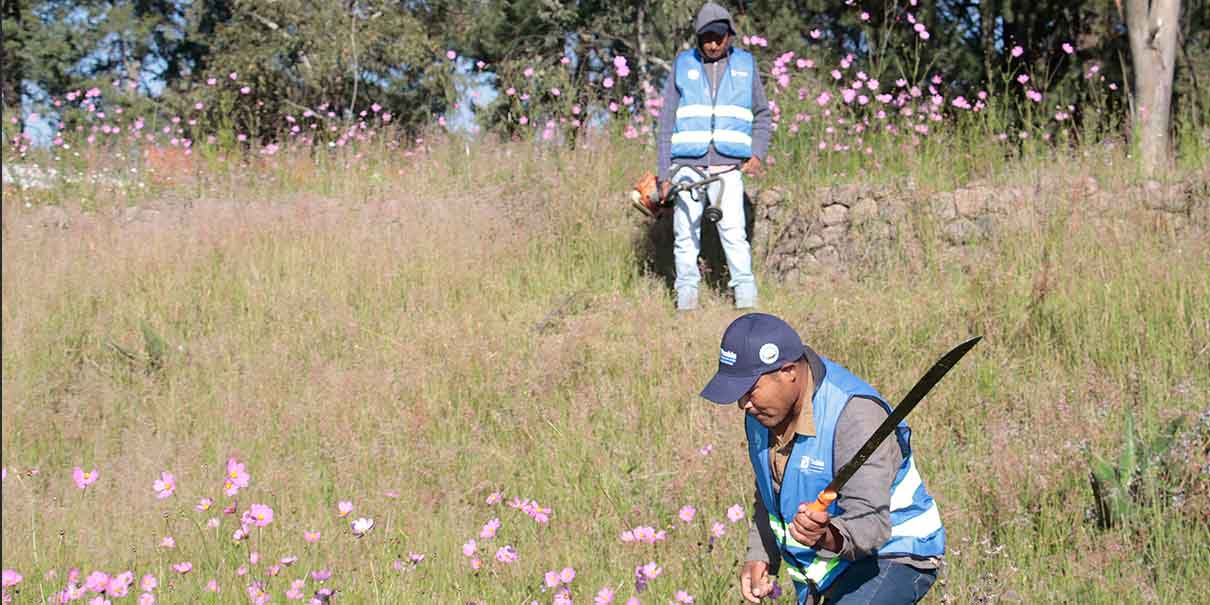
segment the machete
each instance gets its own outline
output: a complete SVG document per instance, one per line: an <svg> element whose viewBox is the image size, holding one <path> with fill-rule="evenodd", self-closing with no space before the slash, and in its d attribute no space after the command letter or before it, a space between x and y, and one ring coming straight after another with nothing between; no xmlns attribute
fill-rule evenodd
<svg viewBox="0 0 1210 605"><path fill-rule="evenodd" d="M812 512L825 512L829 505L837 499L839 491L852 476L867 460L898 425L963 356L981 340L982 336L975 336L959 344L939 359L917 383L848 463L835 472L834 477L830 483L808 507Z"/></svg>

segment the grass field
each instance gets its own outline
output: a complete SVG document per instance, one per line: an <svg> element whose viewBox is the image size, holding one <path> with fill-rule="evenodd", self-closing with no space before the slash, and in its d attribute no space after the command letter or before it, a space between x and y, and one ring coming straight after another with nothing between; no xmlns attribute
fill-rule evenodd
<svg viewBox="0 0 1210 605"><path fill-rule="evenodd" d="M569 593L546 585L546 572L574 568L573 599L667 604L683 590L698 603L739 603L736 577L749 522L726 516L736 504L750 514L752 486L739 411L710 405L696 395L713 371L722 330L736 315L725 293L707 294L701 311L678 316L659 278L642 274L633 243L639 219L621 204L620 191L651 161L645 149L622 142L555 154L521 144L443 145L417 160L379 160L353 169L300 157L204 166L198 177L141 194L139 219L122 220L126 193L96 189L66 230L39 226L44 199L73 208L81 192L5 193L3 216L3 566L24 578L9 590L17 603L45 603L73 578L133 572L125 601L138 600L140 577L154 575L156 603L302 602L326 586L335 603L548 603ZM922 222L911 231L920 240L878 264L795 288L762 279L761 308L789 319L815 349L854 370L896 401L942 352L973 333L986 337L911 417L918 460L950 534L946 568L927 602L1197 603L1210 591L1206 440L1210 394L1210 241L1204 230L1173 230L1124 203L1111 228L1084 218L1074 201L1059 198L1044 224L955 252ZM1119 461L1128 408L1141 440L1151 440L1175 417L1188 418L1175 449L1154 456L1154 474L1133 483L1120 522L1099 528L1089 481L1091 452ZM987 177L1004 183L1095 176L1111 187L1130 180L1120 158L1018 161ZM229 457L243 464L251 479L233 498L222 493ZM252 503L270 506L273 521L232 539ZM641 526L667 531L655 544L622 542L620 535ZM635 568L651 561L663 571L637 594ZM166 471L174 475L172 495L159 499L152 483ZM766 179L795 189L810 186L776 170ZM81 490L71 477L75 466L100 477ZM356 538L349 521L373 518L373 529ZM215 500L207 511L194 510L201 497Z"/></svg>

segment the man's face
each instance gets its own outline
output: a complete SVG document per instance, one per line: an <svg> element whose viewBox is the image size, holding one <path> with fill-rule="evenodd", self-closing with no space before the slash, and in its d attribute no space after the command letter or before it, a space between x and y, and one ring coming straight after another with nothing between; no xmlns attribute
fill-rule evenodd
<svg viewBox="0 0 1210 605"><path fill-rule="evenodd" d="M790 363L777 370L762 375L750 390L741 397L737 404L744 413L754 417L761 425L771 428L778 426L789 418L802 392L801 381L805 378L797 364Z"/></svg>
<svg viewBox="0 0 1210 605"><path fill-rule="evenodd" d="M706 32L699 35L699 44L704 55L711 60L716 60L722 57L726 52L729 46L731 38L730 34L721 35L715 32Z"/></svg>

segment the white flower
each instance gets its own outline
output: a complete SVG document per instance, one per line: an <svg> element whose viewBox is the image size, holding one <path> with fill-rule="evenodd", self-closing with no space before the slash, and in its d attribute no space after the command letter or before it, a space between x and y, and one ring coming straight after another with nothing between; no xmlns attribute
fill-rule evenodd
<svg viewBox="0 0 1210 605"><path fill-rule="evenodd" d="M351 523L353 533L358 537L365 535L373 527L374 523L373 519L363 518L358 518Z"/></svg>

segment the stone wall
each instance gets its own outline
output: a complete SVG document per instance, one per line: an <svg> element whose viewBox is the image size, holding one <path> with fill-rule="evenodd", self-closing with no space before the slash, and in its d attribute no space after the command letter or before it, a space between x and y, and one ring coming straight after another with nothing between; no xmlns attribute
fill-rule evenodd
<svg viewBox="0 0 1210 605"><path fill-rule="evenodd" d="M1126 188L1108 189L1092 178L1044 180L1029 186L997 186L974 184L951 191L923 192L909 183L899 186L844 185L817 189L802 199L796 199L784 189L773 187L756 191L748 204L749 234L757 270L770 277L791 282L820 274L848 272L854 265L882 253L927 229L949 248L975 244L1009 230L1035 228L1056 212L1069 212L1091 222L1151 221L1175 229L1198 229L1210 233L1210 171L1170 185L1152 181ZM638 256L647 269L662 274L670 285L673 273L671 220L667 217L646 224L638 242ZM726 267L714 228L703 228L702 270L707 282L717 288L726 283Z"/></svg>

